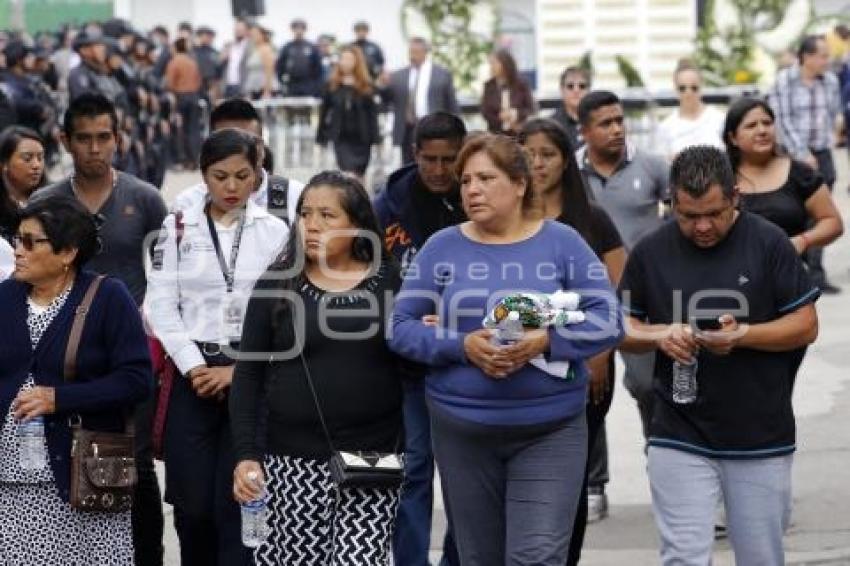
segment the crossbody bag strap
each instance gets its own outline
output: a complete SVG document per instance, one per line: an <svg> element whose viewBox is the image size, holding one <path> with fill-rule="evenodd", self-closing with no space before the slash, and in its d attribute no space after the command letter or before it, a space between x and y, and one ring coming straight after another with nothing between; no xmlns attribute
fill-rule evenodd
<svg viewBox="0 0 850 566"><path fill-rule="evenodd" d="M74 381L76 377L76 364L77 356L86 318L98 290L105 277L104 275L97 275L90 284L81 302L76 308L73 323L70 331L64 359L64 380L69 383ZM125 429L128 434L134 435L135 431L135 424L131 412L125 416Z"/></svg>
<svg viewBox="0 0 850 566"><path fill-rule="evenodd" d="M330 435L318 397L308 365L302 348L299 355L305 374L307 382L309 388L318 414L322 429L331 453L335 453L335 448ZM396 440L395 447L395 452L399 453L403 451L403 428Z"/></svg>
<svg viewBox="0 0 850 566"><path fill-rule="evenodd" d="M324 416L307 362L302 348L299 357L300 357L305 374L307 383L311 393L325 438L329 448L332 454L336 451L328 428Z"/></svg>
<svg viewBox="0 0 850 566"><path fill-rule="evenodd" d="M70 332L64 358L64 378L66 382L73 382L76 377L76 360L82 334L86 318L97 291L101 283L105 277L98 274L90 284L81 302L76 309L72 326Z"/></svg>

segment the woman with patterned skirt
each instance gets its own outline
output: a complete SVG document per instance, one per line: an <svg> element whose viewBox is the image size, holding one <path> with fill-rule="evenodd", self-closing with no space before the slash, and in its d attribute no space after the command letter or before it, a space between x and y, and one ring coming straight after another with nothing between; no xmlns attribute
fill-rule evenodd
<svg viewBox="0 0 850 566"><path fill-rule="evenodd" d="M5 415L0 432L0 566L58 565L93 566L126 566L134 563L130 512L90 512L73 509L69 503L71 472L71 420L78 420L85 429L100 431L122 430L127 412L153 392L147 341L138 312L128 291L120 281L108 278L101 283L88 310L76 358L77 377L70 383L64 382L64 358L75 313L95 275L80 269L97 251L99 245L94 218L74 199L52 196L23 208L14 237L16 265L13 278L0 283L0 336L0 410ZM20 441L20 427L37 418L43 419L42 449L38 458L27 457L31 450Z"/></svg>
<svg viewBox="0 0 850 566"><path fill-rule="evenodd" d="M388 564L388 550L399 494L398 488L335 487L327 464L331 449L320 420L321 409L334 449L348 451L397 452L402 441L401 390L397 360L385 343L386 320L401 281L397 268L381 247L380 231L366 192L358 181L334 171L316 175L303 191L297 207L298 225L292 232L283 258L260 282L248 306L241 344L242 354L251 357L237 362L230 400L231 421L238 463L234 475L234 495L242 503L257 499L266 491L270 498L270 536L254 551L256 564L297 564L305 566L374 565ZM260 406L266 414L265 434L259 434ZM317 395L314 401L308 380L312 380Z"/></svg>

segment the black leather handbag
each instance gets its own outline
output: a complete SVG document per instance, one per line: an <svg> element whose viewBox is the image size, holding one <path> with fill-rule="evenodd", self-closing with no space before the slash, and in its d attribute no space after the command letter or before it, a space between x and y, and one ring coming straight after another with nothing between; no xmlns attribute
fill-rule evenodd
<svg viewBox="0 0 850 566"><path fill-rule="evenodd" d="M398 449L401 443L401 435L396 444L396 452L354 451L344 451L336 450L330 435L307 362L302 349L300 356L307 381L331 455L328 463L332 481L339 488L397 488L402 485L404 478L404 463L403 456Z"/></svg>

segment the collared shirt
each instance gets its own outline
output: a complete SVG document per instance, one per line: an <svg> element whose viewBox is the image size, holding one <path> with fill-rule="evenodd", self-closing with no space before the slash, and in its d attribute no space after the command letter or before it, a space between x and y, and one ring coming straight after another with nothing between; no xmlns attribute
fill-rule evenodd
<svg viewBox="0 0 850 566"><path fill-rule="evenodd" d="M771 100L771 104L776 114L777 126L781 142L792 156L798 159L804 159L809 152L829 149L833 144L835 117L841 110L839 86L837 78L830 71L816 78L812 85L806 85L802 80L799 64L779 72Z"/></svg>
<svg viewBox="0 0 850 566"><path fill-rule="evenodd" d="M247 46L248 41L244 39L232 44L230 49L226 72L226 85L239 85L241 82L241 68L242 62Z"/></svg>
<svg viewBox="0 0 850 566"><path fill-rule="evenodd" d="M200 202L204 201L208 193L207 185L202 182L183 190L174 200L171 207L171 211L188 210L194 207ZM287 196L287 214L291 226L295 224L296 208L299 197L304 188L304 184L290 178ZM259 188L252 193L250 200L260 208L267 209L269 177L267 172L263 169L262 173L263 177Z"/></svg>
<svg viewBox="0 0 850 566"><path fill-rule="evenodd" d="M412 91L415 85L416 88L415 103L415 111L417 119L429 115L428 97L428 93L433 65L429 56L418 68L411 66L410 69L408 87L408 91Z"/></svg>
<svg viewBox="0 0 850 566"><path fill-rule="evenodd" d="M633 145L627 144L624 158L615 171L607 178L595 170L589 160L587 146L583 147L576 152L577 161L598 204L610 215L621 235L625 245L629 250L646 234L659 226L664 221L661 213L662 203L669 201L668 179L669 167L662 157L637 150Z"/></svg>
<svg viewBox="0 0 850 566"><path fill-rule="evenodd" d="M148 280L148 292L144 304L144 312L153 331L182 374L206 362L195 342L227 343L229 339L224 322L224 307L238 303L243 318L249 297L257 280L282 251L288 232L284 222L249 200L246 207L245 222L235 266L233 292L229 294L209 229L205 213L206 199L183 211L183 232L178 251L175 226L175 215L169 215L164 221L162 234L155 248L152 265ZM238 222L226 227L215 224L223 255L228 265Z"/></svg>

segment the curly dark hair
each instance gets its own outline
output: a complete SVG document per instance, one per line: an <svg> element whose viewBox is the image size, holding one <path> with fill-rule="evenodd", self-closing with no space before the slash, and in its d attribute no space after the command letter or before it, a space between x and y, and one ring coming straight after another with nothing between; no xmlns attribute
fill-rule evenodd
<svg viewBox="0 0 850 566"><path fill-rule="evenodd" d="M54 253L75 249L77 253L72 263L73 267L78 270L100 251L101 246L96 219L76 198L63 196L50 196L29 202L20 212L18 227L23 220L32 219L37 220L42 226Z"/></svg>

